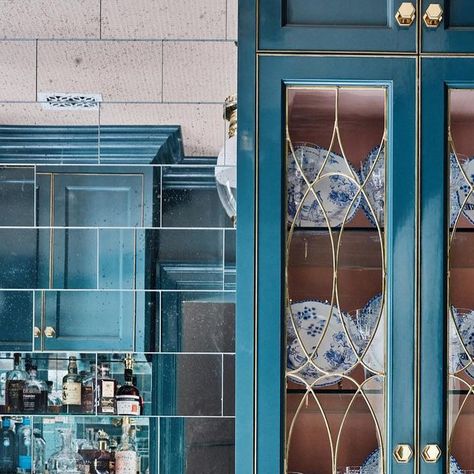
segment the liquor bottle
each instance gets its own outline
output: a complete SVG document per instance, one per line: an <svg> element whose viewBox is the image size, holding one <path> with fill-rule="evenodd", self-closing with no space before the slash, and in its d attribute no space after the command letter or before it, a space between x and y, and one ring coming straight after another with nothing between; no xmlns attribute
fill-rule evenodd
<svg viewBox="0 0 474 474"><path fill-rule="evenodd" d="M33 429L33 470L34 474L45 474L46 452L46 443L39 429Z"/></svg>
<svg viewBox="0 0 474 474"><path fill-rule="evenodd" d="M58 395L57 392L53 392L53 382L51 381L47 381L46 384L47 384L48 394L48 405L47 409L48 413L58 414L61 413L62 407L62 401L61 396Z"/></svg>
<svg viewBox="0 0 474 474"><path fill-rule="evenodd" d="M63 413L80 413L82 408L82 379L78 373L76 358L75 356L69 356L68 373L63 378L62 391Z"/></svg>
<svg viewBox="0 0 474 474"><path fill-rule="evenodd" d="M94 467L93 474L110 474L110 466L111 454L109 450L109 437L104 431L100 430L98 439L99 443L99 448L93 465Z"/></svg>
<svg viewBox="0 0 474 474"><path fill-rule="evenodd" d="M130 415L134 416L141 415L142 401L139 391L136 386L133 385L133 358L128 354L124 360L125 369L124 372L125 383L117 390L116 401L117 415Z"/></svg>
<svg viewBox="0 0 474 474"><path fill-rule="evenodd" d="M22 424L20 424L17 430L17 441L18 461L18 465L20 472L25 473L31 473L32 465L32 447L33 437L31 425L31 422L29 418L24 418Z"/></svg>
<svg viewBox="0 0 474 474"><path fill-rule="evenodd" d="M31 365L30 367L29 376L25 383L22 394L23 412L26 413L46 413L47 411L48 389L46 383L37 378L37 366Z"/></svg>
<svg viewBox="0 0 474 474"><path fill-rule="evenodd" d="M28 377L28 375L23 369L21 361L21 355L18 353L14 353L14 367L12 371L7 372L6 380L5 393L6 413L23 413L23 401L22 394L25 383Z"/></svg>
<svg viewBox="0 0 474 474"><path fill-rule="evenodd" d="M93 414L95 410L95 400L96 370L96 366L94 362L90 362L90 369L89 373L85 373L83 377L82 386L82 412L86 414Z"/></svg>
<svg viewBox="0 0 474 474"><path fill-rule="evenodd" d="M122 432L121 441L117 448L115 455L115 474L136 474L137 466L137 460L138 458L136 448L130 435L130 422L128 417L124 417L122 425Z"/></svg>
<svg viewBox="0 0 474 474"><path fill-rule="evenodd" d="M109 462L109 470L110 474L115 474L115 455L117 450L118 444L117 440L113 438L111 438L109 444L110 455L111 455Z"/></svg>
<svg viewBox="0 0 474 474"><path fill-rule="evenodd" d="M13 432L11 428L11 420L8 418L3 418L2 424L2 428L0 432L0 473L5 474L13 474L16 470L15 454L16 450L15 434Z"/></svg>
<svg viewBox="0 0 474 474"><path fill-rule="evenodd" d="M97 409L98 413L112 414L116 414L116 402L115 400L117 388L117 381L110 376L110 369L109 364L100 364L97 385Z"/></svg>
<svg viewBox="0 0 474 474"><path fill-rule="evenodd" d="M95 444L95 432L93 428L86 428L86 437L85 441L81 444L78 452L84 460L85 467L84 474L89 474L93 472L93 462L96 456L97 452L97 448Z"/></svg>

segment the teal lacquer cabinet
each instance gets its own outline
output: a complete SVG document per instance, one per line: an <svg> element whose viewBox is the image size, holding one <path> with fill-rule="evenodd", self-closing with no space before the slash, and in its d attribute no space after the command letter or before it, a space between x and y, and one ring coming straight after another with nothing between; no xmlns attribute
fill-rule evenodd
<svg viewBox="0 0 474 474"><path fill-rule="evenodd" d="M400 8L392 3L359 2L359 8L372 12L362 21L353 5L335 22L340 2L304 4L288 2L245 2L240 7L238 179L239 183L237 287L238 291L237 330L236 473L330 474L367 473L468 473L474 469L474 251L474 54L474 46L469 39L470 6L462 2L443 2L438 20L433 6L417 4L413 26L401 26L379 37L373 34L379 8ZM402 32L420 31L404 43ZM357 21L362 39L351 29ZM385 54L354 53L371 50ZM307 25L316 20L326 26Z"/></svg>

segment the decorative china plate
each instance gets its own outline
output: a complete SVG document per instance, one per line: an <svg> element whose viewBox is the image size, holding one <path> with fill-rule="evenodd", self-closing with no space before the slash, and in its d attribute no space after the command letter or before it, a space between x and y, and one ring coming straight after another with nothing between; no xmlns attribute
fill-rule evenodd
<svg viewBox="0 0 474 474"><path fill-rule="evenodd" d="M333 384L342 379L340 375L350 371L356 363L356 358L344 331L337 308L333 307L329 324L319 347L313 358L316 365L327 372L336 374L317 380L314 387L320 387ZM310 301L304 301L291 304L292 314L302 342L309 355L314 351L320 340L331 311L331 306L328 302ZM290 318L288 313L288 331L287 368L291 371L303 366L307 359L294 331ZM316 369L313 365L307 364L297 375L303 379L310 385L325 374ZM290 375L289 378L294 382L302 384L300 380Z"/></svg>
<svg viewBox="0 0 474 474"><path fill-rule="evenodd" d="M467 366L466 373L474 379L474 310L458 309L451 305L450 332L449 369L450 373L454 373L460 371ZM473 363L470 363L469 357L465 350L467 350L473 360ZM462 342L459 339L460 335Z"/></svg>
<svg viewBox="0 0 474 474"><path fill-rule="evenodd" d="M383 300L382 294L378 294L369 301L359 313L357 321L353 318L345 314L345 321L348 322L347 327L349 334L355 346L360 350L358 352L360 356L370 342L370 344L363 358L364 363L371 369L378 373L384 372L384 329L385 323L384 318L385 310L380 313ZM373 334L379 318L381 318L374 336Z"/></svg>
<svg viewBox="0 0 474 474"><path fill-rule="evenodd" d="M288 156L288 218L291 223L296 217L296 225L303 227L328 227L321 207L312 191L305 196L308 187L295 160L296 159L306 177L320 201L326 213L331 227L339 227L343 222L349 206L350 206L346 222L353 218L358 208L360 201L360 194L355 198L359 186L347 177L349 176L358 181L357 173L349 168L344 158L334 152L330 152L321 175L317 182L313 183L328 154L328 150L315 145L297 144L294 149L294 155L290 152ZM299 207L304 197L304 203Z"/></svg>
<svg viewBox="0 0 474 474"><path fill-rule="evenodd" d="M458 206L461 207L466 197L469 195L471 187L466 181L459 168L456 163L457 172L459 175L458 180L459 182L457 186L458 200ZM469 197L462 210L464 216L468 219L471 224L474 224L474 193L471 193ZM474 181L474 158L469 158L462 163L462 167L466 175L472 184ZM455 163L457 162L455 161L454 154L450 154ZM450 174L453 175L453 172Z"/></svg>
<svg viewBox="0 0 474 474"><path fill-rule="evenodd" d="M384 219L385 197L385 165L384 148L379 152L379 146L376 146L369 154L362 164L360 172L360 177L361 185L369 177L366 183L364 187L364 190L372 207L380 226L383 227ZM367 217L374 226L376 221L364 195L361 201L361 205ZM372 165L374 168L369 176ZM378 156L378 159L375 165L374 163Z"/></svg>
<svg viewBox="0 0 474 474"><path fill-rule="evenodd" d="M459 213L466 194L464 194L467 186L459 165L453 152L450 155L450 225L453 226ZM470 205L467 202L466 205Z"/></svg>

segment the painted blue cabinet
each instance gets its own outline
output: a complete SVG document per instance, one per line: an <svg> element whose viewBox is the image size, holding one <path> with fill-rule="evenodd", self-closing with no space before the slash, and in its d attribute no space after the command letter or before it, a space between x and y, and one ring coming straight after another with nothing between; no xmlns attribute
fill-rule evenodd
<svg viewBox="0 0 474 474"><path fill-rule="evenodd" d="M237 286L237 472L308 473L364 472L442 474L473 470L474 312L474 238L474 58L454 56L450 53L474 51L470 34L471 6L464 2L442 2L443 15L437 28L422 17L429 5L425 1L417 22L422 39L413 54L401 56L381 42L382 55L346 54L348 50L358 51L357 35L345 35L355 42L349 50L334 42L336 53L322 54L323 48L310 47L308 28L282 27L289 17L269 10L253 24L249 19L254 2L245 0L240 7L239 148L239 186ZM287 10L297 6L297 1L284 3ZM333 14L331 5L318 18ZM272 2L256 4L260 11ZM423 52L446 53L430 57ZM313 21L309 5L306 19ZM272 16L279 19L262 26Z"/></svg>

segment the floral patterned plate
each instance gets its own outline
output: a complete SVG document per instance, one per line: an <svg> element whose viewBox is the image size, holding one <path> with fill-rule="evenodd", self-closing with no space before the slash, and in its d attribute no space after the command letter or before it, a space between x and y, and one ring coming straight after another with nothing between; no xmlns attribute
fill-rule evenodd
<svg viewBox="0 0 474 474"><path fill-rule="evenodd" d="M474 310L468 309L461 309L451 306L450 328L449 367L450 373L455 373L460 371L466 366L466 373L472 378L474 378ZM473 361L472 363L466 351L466 349ZM460 341L459 336L463 342Z"/></svg>
<svg viewBox="0 0 474 474"><path fill-rule="evenodd" d="M328 326L321 343L313 358L315 365L332 375L325 377L322 371L317 369L312 365L308 364L301 370L295 374L310 385L314 382L314 388L333 384L341 380L341 375L349 372L354 366L357 360L344 331L338 309L333 307L331 313L331 306L328 302L310 301L303 301L291 304L291 313L303 344L309 355L314 351L322 337L328 319L331 314ZM303 366L307 360L304 351L295 334L290 314L288 315L287 354L287 368L291 371ZM303 385L303 382L296 377L289 375L290 380Z"/></svg>
<svg viewBox="0 0 474 474"><path fill-rule="evenodd" d="M360 203L360 193L358 196L358 177L356 172L348 166L344 158L333 152L328 154L328 150L315 145L303 144L296 144L294 150L294 157L290 150L288 157L288 218L290 223L296 219L295 225L302 227L328 227L320 204L311 190L305 197L308 187L300 170L301 169L309 182L313 183L325 160L328 156L321 176L313 186L314 192L318 197L326 213L331 227L340 227L347 212L347 222L355 215ZM295 158L300 166L295 163Z"/></svg>

